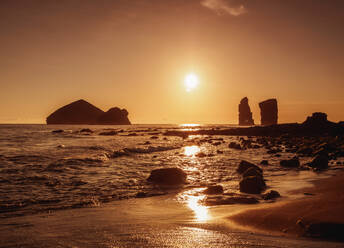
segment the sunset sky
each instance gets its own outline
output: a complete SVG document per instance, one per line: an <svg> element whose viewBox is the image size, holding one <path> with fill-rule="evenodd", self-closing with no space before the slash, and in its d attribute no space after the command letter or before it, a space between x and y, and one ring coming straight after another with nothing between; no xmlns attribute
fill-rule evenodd
<svg viewBox="0 0 344 248"><path fill-rule="evenodd" d="M0 123L44 123L47 116L57 108L79 99L84 99L105 110L115 106L128 109L131 123L238 123L238 105L241 98L248 96L255 123L260 123L258 103L269 98L277 98L279 103L279 122L301 122L314 111L326 112L332 121L344 120L344 0L149 0L6 0L1 0L0 5ZM184 81L191 72L199 79L198 86L188 91Z"/></svg>

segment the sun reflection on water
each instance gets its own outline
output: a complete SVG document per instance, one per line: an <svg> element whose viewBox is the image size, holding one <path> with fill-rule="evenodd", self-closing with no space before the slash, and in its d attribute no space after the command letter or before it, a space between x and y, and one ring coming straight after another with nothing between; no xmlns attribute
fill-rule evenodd
<svg viewBox="0 0 344 248"><path fill-rule="evenodd" d="M208 210L208 207L201 204L201 202L206 196L200 193L200 192L204 190L206 188L197 188L199 189L194 189L183 192L181 198L185 201L187 206L194 212L195 218L197 222L204 222L210 219L211 217Z"/></svg>
<svg viewBox="0 0 344 248"><path fill-rule="evenodd" d="M181 130L182 131L195 131L200 129L198 128L202 125L198 124L181 124L178 126L183 127Z"/></svg>
<svg viewBox="0 0 344 248"><path fill-rule="evenodd" d="M201 125L199 124L188 123L184 124L180 124L181 127L198 127Z"/></svg>
<svg viewBox="0 0 344 248"><path fill-rule="evenodd" d="M184 155L189 156L194 156L198 153L200 152L200 147L196 145L192 145L194 146L188 146L184 147Z"/></svg>

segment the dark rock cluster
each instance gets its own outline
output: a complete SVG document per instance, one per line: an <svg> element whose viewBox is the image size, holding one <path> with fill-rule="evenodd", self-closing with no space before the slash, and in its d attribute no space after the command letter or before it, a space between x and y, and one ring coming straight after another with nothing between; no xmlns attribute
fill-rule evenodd
<svg viewBox="0 0 344 248"><path fill-rule="evenodd" d="M185 138L191 135L220 135L243 136L255 136L276 137L288 135L289 136L307 137L336 136L343 136L344 132L344 126L343 122L336 123L328 121L324 121L324 118L319 118L319 113L315 113L305 121L305 122L301 124L295 123L285 124L281 124L266 126L258 126L242 128L218 129L205 129L185 131L175 130L168 131L163 134L169 136L177 136Z"/></svg>

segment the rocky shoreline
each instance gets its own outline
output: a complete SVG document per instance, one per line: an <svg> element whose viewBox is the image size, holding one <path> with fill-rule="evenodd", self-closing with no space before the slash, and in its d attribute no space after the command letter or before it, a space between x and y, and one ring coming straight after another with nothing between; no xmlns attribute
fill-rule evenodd
<svg viewBox="0 0 344 248"><path fill-rule="evenodd" d="M227 129L214 129L190 130L184 131L176 130L165 132L164 135L169 136L177 136L186 138L190 135L219 135L242 136L258 136L275 137L282 136L286 137L299 136L311 136L315 137L324 136L344 136L344 123L342 122L336 123L328 121L325 113L313 113L313 115L307 118L307 120L301 124L296 123L284 124L279 124L267 126L258 126L246 127Z"/></svg>

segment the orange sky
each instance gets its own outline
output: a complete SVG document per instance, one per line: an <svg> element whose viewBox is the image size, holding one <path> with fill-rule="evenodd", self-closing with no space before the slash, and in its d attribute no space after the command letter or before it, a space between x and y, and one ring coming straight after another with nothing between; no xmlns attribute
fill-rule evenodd
<svg viewBox="0 0 344 248"><path fill-rule="evenodd" d="M31 1L2 0L0 11L1 48L0 65L0 123L44 123L46 116L58 107L82 98L105 110L115 106L126 108L133 123L238 123L238 105L241 98L247 95L256 123L260 123L258 103L263 100L274 97L279 100L279 122L301 122L314 111L327 112L331 121L344 120L344 63L343 0L325 0L198 0L149 1L141 0L61 0L57 1L35 0ZM191 72L197 74L200 82L195 91L187 92L184 86L184 77Z"/></svg>

